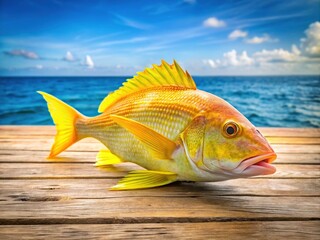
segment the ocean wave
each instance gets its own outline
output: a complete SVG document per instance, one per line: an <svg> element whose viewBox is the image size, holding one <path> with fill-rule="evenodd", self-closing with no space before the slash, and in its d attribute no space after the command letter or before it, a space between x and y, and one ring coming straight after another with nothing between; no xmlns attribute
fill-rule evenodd
<svg viewBox="0 0 320 240"><path fill-rule="evenodd" d="M295 113L298 113L302 115L308 116L312 116L320 118L320 111L314 111L306 109L302 107L298 108L296 108L295 111Z"/></svg>
<svg viewBox="0 0 320 240"><path fill-rule="evenodd" d="M194 77L199 89L210 92L226 100L234 106L257 126L282 127L320 127L320 76L280 76L278 77ZM101 77L97 78L93 77L53 77L47 78L43 77L35 78L0 78L0 83L2 87L2 93L0 109L0 124L53 124L45 103L41 97L36 91L41 90L56 96L74 107L84 114L90 116L98 115L97 110L100 103L109 93L119 88L126 77Z"/></svg>

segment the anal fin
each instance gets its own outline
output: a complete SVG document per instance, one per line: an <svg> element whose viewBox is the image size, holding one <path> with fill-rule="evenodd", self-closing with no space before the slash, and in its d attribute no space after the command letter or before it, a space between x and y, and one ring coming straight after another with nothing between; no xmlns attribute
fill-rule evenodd
<svg viewBox="0 0 320 240"><path fill-rule="evenodd" d="M118 164L124 162L123 160L122 160L118 157L112 153L107 149L104 149L100 150L96 157L96 161L95 166L105 166L114 164Z"/></svg>
<svg viewBox="0 0 320 240"><path fill-rule="evenodd" d="M132 171L128 173L125 177L118 182L117 185L113 186L110 190L125 190L140 189L151 188L166 185L176 181L178 176L174 173L170 172L157 171L145 170L135 170L137 171Z"/></svg>

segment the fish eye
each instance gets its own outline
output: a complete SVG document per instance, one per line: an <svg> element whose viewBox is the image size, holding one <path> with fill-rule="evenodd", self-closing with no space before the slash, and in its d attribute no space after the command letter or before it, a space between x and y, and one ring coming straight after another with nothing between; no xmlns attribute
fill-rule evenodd
<svg viewBox="0 0 320 240"><path fill-rule="evenodd" d="M227 138L234 137L240 132L240 128L239 125L234 122L230 121L224 124L223 131L224 136L229 137Z"/></svg>

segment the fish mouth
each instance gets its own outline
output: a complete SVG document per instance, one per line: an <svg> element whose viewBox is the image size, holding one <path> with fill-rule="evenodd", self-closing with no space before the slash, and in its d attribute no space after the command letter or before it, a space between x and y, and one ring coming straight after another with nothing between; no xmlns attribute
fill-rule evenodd
<svg viewBox="0 0 320 240"><path fill-rule="evenodd" d="M277 157L277 156L274 152L270 152L270 153L260 155L248 158L242 161L238 167L237 168L237 172L245 176L268 175L276 172L276 168L272 165L269 163L272 163Z"/></svg>

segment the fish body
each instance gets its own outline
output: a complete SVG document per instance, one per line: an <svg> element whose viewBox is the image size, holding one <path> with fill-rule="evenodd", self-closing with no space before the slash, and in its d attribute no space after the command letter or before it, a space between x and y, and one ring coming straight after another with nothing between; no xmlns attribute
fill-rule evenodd
<svg viewBox="0 0 320 240"><path fill-rule="evenodd" d="M123 162L134 162L147 170L132 171L112 189L119 190L146 188L164 185L176 181L218 181L242 177L273 173L275 169L270 163L277 157L266 140L246 118L226 101L212 94L197 89L192 77L175 62L171 66L163 61L161 66L155 65L124 83L122 87L105 98L100 105L99 109L100 115L90 118L84 116L69 106L49 94L40 92L47 102L50 113L57 127L57 135L49 157L54 157L75 142L87 137L96 138L107 147L97 155L97 165L117 164Z"/></svg>
<svg viewBox="0 0 320 240"><path fill-rule="evenodd" d="M123 99L118 103L108 109L98 117L92 118L77 122L77 126L78 132L81 137L93 137L101 141L108 149L122 160L135 163L147 169L174 172L178 174L178 180L199 181L206 181L208 178L196 173L190 164L184 151L183 144L180 139L180 135L197 115L200 111L208 111L214 107L212 103L221 104L225 103L215 96L199 90L192 90L173 87L162 87L150 88L145 91L132 94ZM177 143L177 147L175 151L175 156L168 156L164 159L171 159L170 161L156 160L146 146L137 138L133 134L113 120L112 115L124 117L135 121L148 127L172 141ZM211 101L206 101L210 98L216 98ZM211 175L212 178L218 178Z"/></svg>

